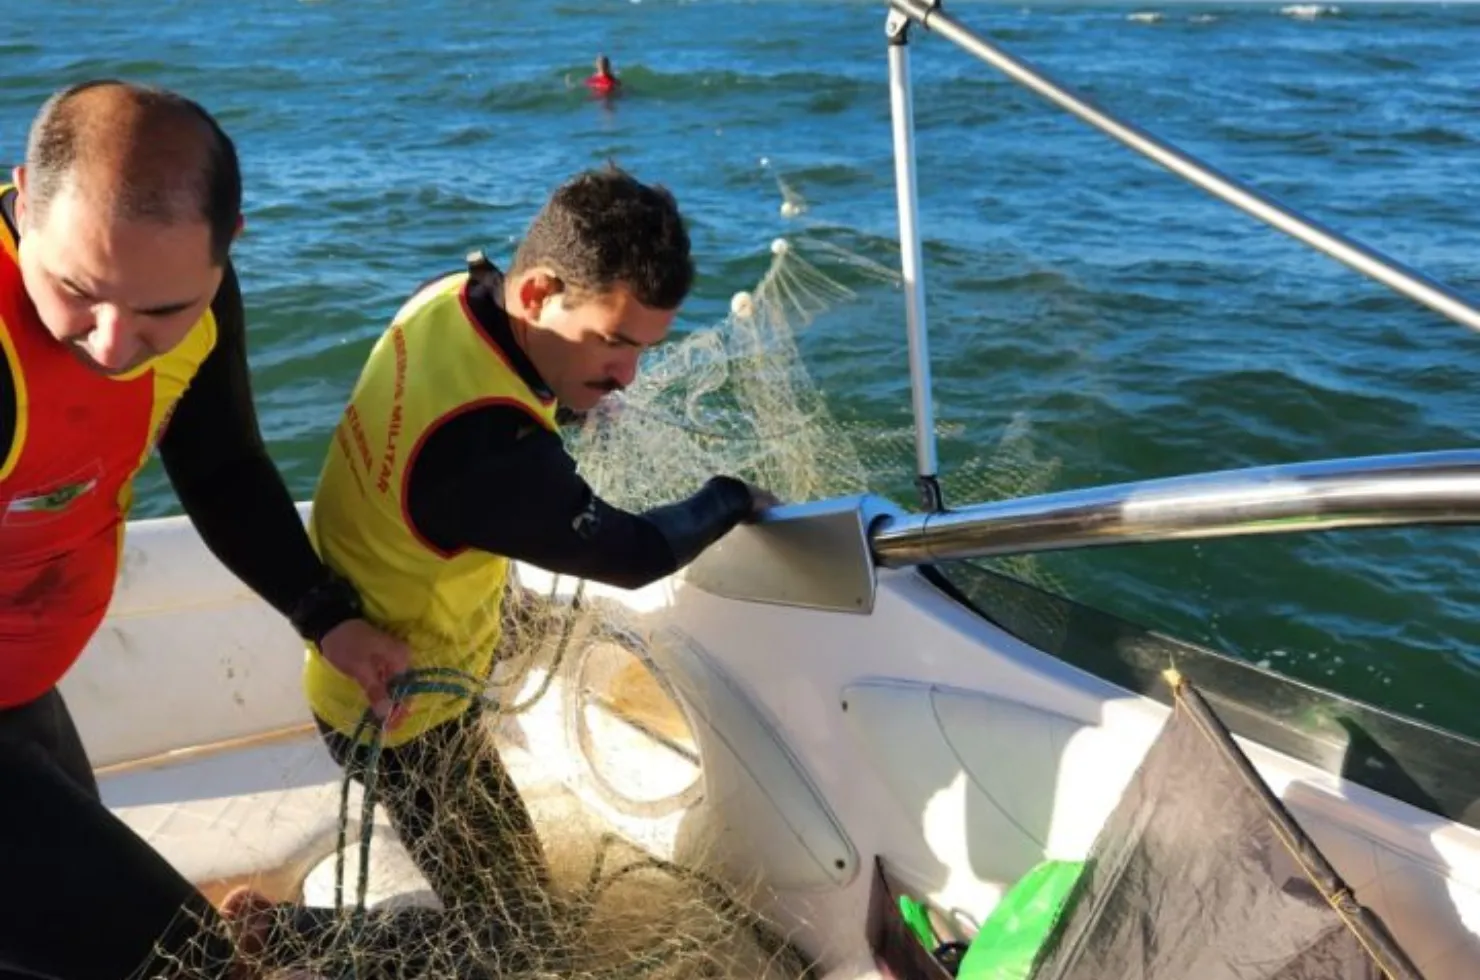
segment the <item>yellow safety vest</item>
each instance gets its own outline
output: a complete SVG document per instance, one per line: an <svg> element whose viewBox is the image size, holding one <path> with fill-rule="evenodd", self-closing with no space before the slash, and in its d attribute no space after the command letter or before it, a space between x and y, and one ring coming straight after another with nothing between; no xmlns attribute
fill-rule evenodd
<svg viewBox="0 0 1480 980"><path fill-rule="evenodd" d="M364 601L368 619L406 640L412 649L412 668L453 668L483 679L489 671L501 631L500 613L508 570L508 558L472 548L446 553L418 535L405 512L408 475L419 446L443 422L472 407L500 403L517 406L554 431L555 401L541 399L520 377L505 354L474 321L465 303L469 274L458 271L424 287L403 306L374 347L335 432L313 503L309 534L325 563L355 584ZM320 718L347 736L353 733L368 705L360 686L328 663L310 643L303 681L310 706ZM453 695L427 694L414 697L410 716L386 736L383 745L396 746L458 715L470 705Z"/></svg>

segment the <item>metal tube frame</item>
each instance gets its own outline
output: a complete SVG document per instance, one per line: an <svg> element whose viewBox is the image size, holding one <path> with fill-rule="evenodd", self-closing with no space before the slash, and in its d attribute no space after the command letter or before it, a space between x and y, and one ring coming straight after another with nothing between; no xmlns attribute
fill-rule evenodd
<svg viewBox="0 0 1480 980"><path fill-rule="evenodd" d="M1030 90L1223 201L1461 324L1480 329L1480 310L1454 291L1253 191L1151 135L1103 111L954 21L940 10L940 0L888 0L889 71L901 245L920 489L927 513L879 518L869 531L870 546L878 563L892 568L939 561L1128 543L1380 526L1480 523L1480 450L1359 458L1246 469L1064 492L946 511L938 485L918 213L908 42L913 23L939 34Z"/></svg>
<svg viewBox="0 0 1480 980"><path fill-rule="evenodd" d="M1480 450L1459 450L1341 459L1251 468L1061 492L979 505L943 513L898 515L879 519L871 530L870 545L876 562L890 568L944 561L1121 544L1366 527L1480 523Z"/></svg>
<svg viewBox="0 0 1480 980"><path fill-rule="evenodd" d="M1021 85L1210 194L1398 292L1463 325L1480 330L1480 312L1472 302L1455 291L1350 238L1325 227L1234 180L1150 134L1102 110L1062 86L1033 67L972 32L941 11L939 0L889 0L891 25L895 18L905 18L943 37Z"/></svg>
<svg viewBox="0 0 1480 980"><path fill-rule="evenodd" d="M901 251L901 270L906 299L906 317L916 449L917 485L923 508L930 513L945 508L937 477L938 467L925 301L922 240L918 222L918 202L908 40L910 22L905 16L891 13L886 25L893 139Z"/></svg>

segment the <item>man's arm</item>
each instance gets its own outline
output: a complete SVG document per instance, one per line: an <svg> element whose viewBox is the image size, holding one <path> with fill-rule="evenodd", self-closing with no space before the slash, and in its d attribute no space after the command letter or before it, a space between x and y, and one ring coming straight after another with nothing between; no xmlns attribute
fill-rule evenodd
<svg viewBox="0 0 1480 980"><path fill-rule="evenodd" d="M719 475L687 499L633 515L600 499L577 471L576 465L557 435L542 428L516 409L501 406L463 414L431 435L413 466L408 504L411 517L422 535L443 548L471 547L528 562L545 569L630 589L644 586L685 566L732 528L753 515L757 504L748 485L737 479Z"/></svg>
<svg viewBox="0 0 1480 980"><path fill-rule="evenodd" d="M224 281L213 304L218 329L217 342L179 402L159 446L162 461L183 508L213 554L240 579L287 618L304 637L318 642L331 628L359 615L357 598L352 589L332 575L314 552L287 488L267 452L261 436L252 398L246 350L244 309L235 272L228 263Z"/></svg>

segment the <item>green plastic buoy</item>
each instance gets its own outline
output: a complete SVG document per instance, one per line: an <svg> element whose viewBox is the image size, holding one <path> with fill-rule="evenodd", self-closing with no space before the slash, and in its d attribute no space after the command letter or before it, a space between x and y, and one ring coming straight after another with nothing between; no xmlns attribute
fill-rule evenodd
<svg viewBox="0 0 1480 980"><path fill-rule="evenodd" d="M1051 861L1040 863L1020 879L1001 900L976 935L962 961L956 980L1028 980L1038 955L1052 933L1083 870L1083 861Z"/></svg>

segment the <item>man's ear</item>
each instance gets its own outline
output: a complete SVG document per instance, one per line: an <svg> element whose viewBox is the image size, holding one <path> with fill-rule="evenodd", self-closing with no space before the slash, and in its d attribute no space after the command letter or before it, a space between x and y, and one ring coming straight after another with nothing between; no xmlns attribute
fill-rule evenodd
<svg viewBox="0 0 1480 980"><path fill-rule="evenodd" d="M563 290L563 282L547 270L538 268L523 276L518 288L518 296L521 318L530 323L538 322L545 304L555 300Z"/></svg>
<svg viewBox="0 0 1480 980"><path fill-rule="evenodd" d="M234 241L242 235L244 231L245 223L243 214L238 213L236 219L232 237Z"/></svg>
<svg viewBox="0 0 1480 980"><path fill-rule="evenodd" d="M17 194L14 209L14 215L17 226L23 226L26 208L27 192L27 174L24 164L16 166L13 170L12 180L17 190Z"/></svg>

